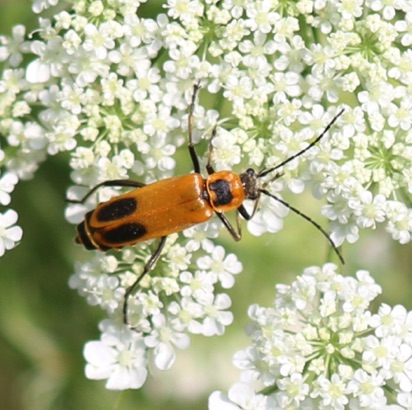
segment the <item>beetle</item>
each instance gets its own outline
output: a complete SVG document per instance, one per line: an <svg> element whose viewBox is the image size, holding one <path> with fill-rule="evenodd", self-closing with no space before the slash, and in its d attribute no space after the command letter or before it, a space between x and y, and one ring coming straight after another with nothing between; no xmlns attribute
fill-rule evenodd
<svg viewBox="0 0 412 410"><path fill-rule="evenodd" d="M241 235L240 215L246 220L252 219L258 207L260 195L266 195L281 203L314 225L329 241L342 263L344 261L337 247L324 229L309 217L266 189L268 183L282 176L283 172L277 172L267 180L262 179L308 151L322 139L343 112L343 109L331 120L318 137L302 150L275 166L258 172L251 168L240 174L228 170L216 172L211 164L211 160L213 148L212 141L217 129L214 127L209 145L206 169L208 175L205 179L201 174L199 159L193 141L193 120L196 97L200 86L195 84L188 115L188 148L194 172L186 175L168 178L147 185L137 181L120 179L102 182L93 188L78 202L83 203L100 187L131 187L135 189L112 198L106 202L98 204L95 209L86 213L85 218L77 227L76 243L85 245L85 249L105 251L117 249L153 239L160 239L156 249L135 281L125 292L123 307L123 319L125 324L129 325L127 316L128 300L146 274L152 270L161 255L167 236L207 221L216 214L235 241L240 241ZM233 210L237 212L237 228L233 226L224 213ZM254 207L250 214L242 204L246 199L255 200Z"/></svg>

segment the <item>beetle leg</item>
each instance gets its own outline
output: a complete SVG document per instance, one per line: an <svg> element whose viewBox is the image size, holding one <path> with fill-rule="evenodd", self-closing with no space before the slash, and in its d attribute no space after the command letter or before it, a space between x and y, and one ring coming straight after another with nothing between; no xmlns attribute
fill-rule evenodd
<svg viewBox="0 0 412 410"><path fill-rule="evenodd" d="M237 220L237 226L238 230L236 232L236 230L225 215L225 214L219 212L215 212L224 225L231 235L232 237L235 241L239 241L242 237L241 233L240 222L241 221Z"/></svg>
<svg viewBox="0 0 412 410"><path fill-rule="evenodd" d="M248 221L252 219L254 216L260 204L260 194L257 199L254 202L254 206L252 212L250 213L247 211L243 204L238 207L237 210L240 215L246 220Z"/></svg>
<svg viewBox="0 0 412 410"><path fill-rule="evenodd" d="M156 249L146 264L142 273L138 277L132 285L126 290L124 298L123 309L123 320L125 325L131 327L128 321L128 302L131 295L136 289L139 284L146 274L152 270L155 266L157 262L160 257L166 241L166 235L160 238L158 245Z"/></svg>
<svg viewBox="0 0 412 410"><path fill-rule="evenodd" d="M188 147L191 159L193 164L193 168L195 173L200 173L200 166L198 157L194 146L192 137L193 133L193 128L194 110L196 101L196 97L200 88L200 84L198 83L194 85L193 93L191 103L189 107L188 122L188 132L189 142Z"/></svg>
<svg viewBox="0 0 412 410"><path fill-rule="evenodd" d="M329 235L318 223L308 216L279 197L275 195L264 189L259 190L261 193L270 197L277 201L289 209L309 222L324 235L331 245L343 265L345 263L342 255L338 248L332 239Z"/></svg>
<svg viewBox="0 0 412 410"><path fill-rule="evenodd" d="M240 214L244 219L248 221L248 220L252 219L253 215L254 212L252 210L252 214L249 214L249 213L243 205L242 205L237 208L238 214Z"/></svg>
<svg viewBox="0 0 412 410"><path fill-rule="evenodd" d="M211 137L209 143L208 152L208 156L207 160L206 169L209 175L210 175L216 172L211 164L211 162L213 151L213 144L212 142L216 134L216 131L217 125L215 125L212 131Z"/></svg>
<svg viewBox="0 0 412 410"><path fill-rule="evenodd" d="M229 221L224 214L218 213L217 214L228 230L232 236L235 241L239 241L242 236L241 225L240 214L246 221L250 220L254 217L255 213L258 208L260 201L260 196L255 200L252 212L253 213L249 213L243 205L239 206L237 209L236 215L237 233L233 226Z"/></svg>
<svg viewBox="0 0 412 410"><path fill-rule="evenodd" d="M115 180L105 181L99 184L94 187L80 200L73 200L67 199L68 202L73 203L83 203L97 190L102 187L113 187L117 186L130 187L140 188L146 185L146 184L137 181L122 179L120 180Z"/></svg>

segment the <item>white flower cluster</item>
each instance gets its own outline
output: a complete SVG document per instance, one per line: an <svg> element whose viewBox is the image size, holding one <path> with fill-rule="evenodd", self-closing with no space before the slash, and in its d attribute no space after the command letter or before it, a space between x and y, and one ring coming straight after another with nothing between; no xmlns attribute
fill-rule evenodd
<svg viewBox="0 0 412 410"><path fill-rule="evenodd" d="M133 331L123 324L122 310L124 297L124 289L131 285L142 268L142 260L151 253L150 247L141 246L137 249L125 249L119 258L97 254L90 263L77 264L76 273L70 278L70 285L87 298L89 304L98 305L107 312L111 319L105 320L99 325L102 332L101 340L87 343L83 352L87 361L86 376L93 379L108 379L106 387L110 389L140 388L146 380L147 368L154 365L161 370L168 370L175 361L175 348L182 349L189 347L190 334L202 334L206 336L223 335L226 326L232 323L233 315L229 310L232 302L226 293L217 293L217 289L228 289L234 285L234 276L242 270L242 266L234 254L226 254L223 247L214 245L209 239L199 240L194 238L201 237L206 233L195 227L187 240L187 246L200 249L191 253L183 246L175 242L177 235L171 236L166 245L165 255L158 264L155 271L145 277L137 294L128 300L128 323L133 326Z"/></svg>
<svg viewBox="0 0 412 410"><path fill-rule="evenodd" d="M11 249L21 240L23 231L20 227L15 225L18 218L17 212L12 209L7 209L4 213L0 213L0 257L4 255L5 251ZM8 206L11 200L10 195L18 181L18 177L14 173L8 172L0 177L0 204L4 206ZM0 148L0 162L2 155L4 158L4 152L3 153Z"/></svg>
<svg viewBox="0 0 412 410"><path fill-rule="evenodd" d="M209 409L224 410L247 409L261 410L288 409L385 409L398 410L412 407L412 313L399 305L392 308L384 304L380 306L377 314L372 314L369 308L371 303L382 290L366 271L358 271L355 277L344 277L336 272L337 267L331 263L320 267L307 268L290 286L278 285L273 307L266 308L255 305L250 307L249 316L253 321L247 330L253 342L250 347L235 354L233 363L242 371L240 381L231 387L227 395L217 391L209 397Z"/></svg>
<svg viewBox="0 0 412 410"><path fill-rule="evenodd" d="M49 19L40 19L40 27L27 39L24 27L16 26L11 37L0 37L0 59L3 68L0 83L0 134L5 136L0 153L0 163L5 169L6 197L13 180L31 177L44 157L68 150L74 185L69 191L69 198L80 199L92 187L105 180L128 178L148 183L174 174L176 148L186 144L187 113L196 82L203 86L195 112L195 141L209 137L211 129L218 123L213 160L216 168L230 168L242 161L253 167L272 167L305 147L343 106L345 112L328 136L301 158L285 166L284 177L268 185L268 190L281 192L286 187L297 194L309 185L316 197L328 200L322 212L331 222L331 236L337 245L358 240L359 228L373 228L383 222L395 241L410 243L412 228L412 109L412 51L412 7L408 0L387 2L367 0L233 1L166 0L163 12L152 18L140 17L140 7L151 8L135 0L112 1L84 0L72 3ZM214 221L186 232L183 242L169 242L155 271L142 282L141 289L130 304L130 316L140 333L118 336L131 354L113 355L122 363L146 366L147 352L135 354L132 348L154 349L158 368L166 368L172 363L171 340L179 347L187 346L185 333L221 334L230 320L228 296L214 294L217 284L226 289L234 283L232 275L242 270L238 261L209 240L216 237L221 226ZM153 249L151 244L128 249L114 256L94 255L92 261L79 265L70 283L92 303L105 309L113 322L102 324L103 335L99 349L110 344L121 319L122 298ZM247 227L255 235L280 230L286 211L282 205L266 198ZM119 192L109 187L100 189L88 204L68 206L67 219L75 224L81 221L85 212ZM10 210L0 221L0 250L10 248L21 238L21 229L13 226L17 216ZM56 0L36 0L33 8L37 12L56 4ZM97 371L96 366L87 375L108 379L110 371ZM136 387L125 380L108 384L114 388ZM85 356L92 361L89 344ZM180 300L170 303L177 294Z"/></svg>

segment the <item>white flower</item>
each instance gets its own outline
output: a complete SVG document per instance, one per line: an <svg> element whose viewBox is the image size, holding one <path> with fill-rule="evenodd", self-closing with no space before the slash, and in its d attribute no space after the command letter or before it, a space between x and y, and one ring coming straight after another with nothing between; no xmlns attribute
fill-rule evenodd
<svg viewBox="0 0 412 410"><path fill-rule="evenodd" d="M223 288L231 288L234 283L234 279L233 275L240 273L242 269L242 265L234 254L230 254L225 257L225 251L222 246L218 246L213 249L212 256L207 256L201 257L197 260L197 264L199 268L209 272L215 275L221 283Z"/></svg>
<svg viewBox="0 0 412 410"><path fill-rule="evenodd" d="M387 20L392 20L395 15L395 9L393 6L397 3L401 4L401 2L391 1L392 2L387 2L380 0L373 0L375 1L368 0L366 3L370 6L373 11L382 11L382 13L383 17Z"/></svg>
<svg viewBox="0 0 412 410"><path fill-rule="evenodd" d="M399 241L402 244L406 244L411 241L412 233L412 210L403 209L399 214L393 214L388 223L387 230L391 234L394 239ZM403 208L403 206L400 207Z"/></svg>
<svg viewBox="0 0 412 410"><path fill-rule="evenodd" d="M390 371L389 375L393 375L393 378L396 383L399 384L400 390L404 392L412 392L412 349L411 345L403 343L399 347L397 355L390 363L389 370Z"/></svg>
<svg viewBox="0 0 412 410"><path fill-rule="evenodd" d="M247 222L247 228L254 236L259 236L266 232L275 233L283 228L283 218L287 216L289 212L289 209L281 203L265 195L261 195L260 205L253 218ZM253 207L251 204L247 204L247 208L249 212L252 212ZM271 192L275 191L273 182L271 185Z"/></svg>
<svg viewBox="0 0 412 410"><path fill-rule="evenodd" d="M388 337L380 340L376 337L371 335L365 339L365 344L362 358L366 365L375 366L380 366L384 368L389 368L391 364L394 360L398 353L401 341L397 338L393 337Z"/></svg>
<svg viewBox="0 0 412 410"><path fill-rule="evenodd" d="M376 334L381 337L391 335L399 336L408 343L412 343L412 312L407 311L402 305L397 305L392 308L385 304L383 304L379 309L378 314L373 316L372 326L376 327Z"/></svg>
<svg viewBox="0 0 412 410"><path fill-rule="evenodd" d="M410 29L412 21L412 11L407 11L406 15L404 20L400 20L395 22L395 26L398 32L402 33L406 33L401 35L401 42L403 46L407 47L412 44L412 33Z"/></svg>
<svg viewBox="0 0 412 410"><path fill-rule="evenodd" d="M299 85L300 80L300 76L296 73L291 72L285 73L278 72L274 74L273 79L275 87L275 93L273 98L274 104L280 104L287 100L288 97L298 97L302 91Z"/></svg>
<svg viewBox="0 0 412 410"><path fill-rule="evenodd" d="M281 393L279 394L281 402L285 405L293 405L297 407L303 401L304 401L309 391L309 384L305 383L303 378L301 374L296 373L292 373L290 376L279 380L278 385L279 389L285 393L283 394Z"/></svg>
<svg viewBox="0 0 412 410"><path fill-rule="evenodd" d="M238 383L231 387L227 396L218 391L212 393L209 398L208 409L211 410L236 410L240 409L249 410L268 410L275 407L272 407L275 403L273 399L261 394L256 394L252 387L244 383Z"/></svg>
<svg viewBox="0 0 412 410"><path fill-rule="evenodd" d="M46 83L50 78L51 74L49 65L41 62L40 60L36 60L31 62L27 68L26 75L26 80L30 83L36 84L37 83Z"/></svg>
<svg viewBox="0 0 412 410"><path fill-rule="evenodd" d="M189 345L190 338L186 334L178 332L167 323L166 317L161 314L157 314L152 317L154 330L151 335L145 337L145 344L149 347L153 348L154 362L157 367L162 370L168 370L173 364L176 357L174 346L180 349L186 349Z"/></svg>
<svg viewBox="0 0 412 410"><path fill-rule="evenodd" d="M386 199L384 195L377 195L374 199L370 191L365 191L359 194L359 204L354 201L349 201L348 205L354 210L357 217L357 223L359 227L363 228L376 227L376 222L383 222L385 218Z"/></svg>
<svg viewBox="0 0 412 410"><path fill-rule="evenodd" d="M235 354L233 362L240 370L245 396L230 394L239 383L234 385L227 396L219 392L214 392L209 399L210 408L235 408L249 409L252 402L264 403L265 397L282 408L291 408L348 409L368 408L381 409L390 404L403 403L409 399L404 394L412 391L412 346L409 332L405 332L405 317L407 313L404 308L395 307L391 316L387 306L383 306L376 315L372 316L368 306L381 291L367 271L358 271L355 278L336 274L337 267L331 263L321 267L309 267L290 286L277 284L277 292L273 307L267 308L251 306L248 314L253 321L248 328L252 343L248 348ZM248 397L243 402L240 397Z"/></svg>
<svg viewBox="0 0 412 410"><path fill-rule="evenodd" d="M202 16L204 7L201 3L197 1L181 0L168 0L167 7L169 8L168 15L175 18L180 18L183 22L187 24L193 20L195 16Z"/></svg>
<svg viewBox="0 0 412 410"><path fill-rule="evenodd" d="M204 295L213 292L214 288L214 285L217 281L217 277L215 273L204 271L196 271L194 275L189 272L182 272L180 276L181 282L188 285L182 287L181 292L182 296L187 297L193 296L197 299L201 299Z"/></svg>
<svg viewBox="0 0 412 410"><path fill-rule="evenodd" d="M169 268L171 272L178 271L183 271L187 269L190 263L191 258L192 254L188 253L186 248L178 244L173 244L170 248L168 252L168 256Z"/></svg>
<svg viewBox="0 0 412 410"><path fill-rule="evenodd" d="M13 210L9 209L3 214L0 213L0 257L4 255L5 251L11 249L15 247L17 242L21 240L23 232L19 226L13 226L17 221L18 217L17 213Z"/></svg>
<svg viewBox="0 0 412 410"><path fill-rule="evenodd" d="M48 147L48 152L53 155L61 151L68 151L73 150L76 146L76 142L75 137L78 124L73 122L71 125L69 120L65 125L63 125L56 127L50 132L46 134L46 138L48 138L50 143Z"/></svg>
<svg viewBox="0 0 412 410"><path fill-rule="evenodd" d="M18 176L13 173L8 173L4 175L3 175L0 180L0 204L4 205L8 205L11 202L10 193L14 190L14 186L17 184L18 180Z"/></svg>
<svg viewBox="0 0 412 410"><path fill-rule="evenodd" d="M99 28L92 24L87 24L84 29L86 37L83 46L85 51L92 53L100 60L104 60L106 57L108 49L114 48L115 44L113 39L104 32L105 23Z"/></svg>
<svg viewBox="0 0 412 410"><path fill-rule="evenodd" d="M398 402L402 407L398 410L401 410L405 408L410 408L412 404L412 394L410 393L399 393L397 397ZM396 406L395 409L396 410L397 410Z"/></svg>
<svg viewBox="0 0 412 410"><path fill-rule="evenodd" d="M178 78L185 79L189 78L190 74L192 73L193 67L196 67L199 63L199 58L193 54L196 48L194 43L188 41L181 50L175 49L170 50L170 56L172 60L167 61L164 66L164 70L168 73L174 73Z"/></svg>
<svg viewBox="0 0 412 410"><path fill-rule="evenodd" d="M0 36L0 61L4 61L7 59L11 67L17 67L22 62L25 43L26 28L22 25L18 25L12 28L12 37L8 38L4 36Z"/></svg>
<svg viewBox="0 0 412 410"><path fill-rule="evenodd" d="M343 410L349 401L348 396L348 388L345 381L338 374L334 373L329 379L321 374L318 379L315 383L316 384L316 388L311 395L311 397L315 398L319 396L321 398L321 402L322 408L332 408L338 410Z"/></svg>
<svg viewBox="0 0 412 410"><path fill-rule="evenodd" d="M209 238L217 238L221 230L221 222L214 219L212 220L203 224L197 225L184 231L183 234L185 237L190 238L186 245L186 249L190 252L195 252L201 247L204 249L209 248L211 253L214 246L212 242Z"/></svg>
<svg viewBox="0 0 412 410"><path fill-rule="evenodd" d="M58 0L35 0L33 3L33 4L32 8L35 13L39 13L43 10L48 8L51 6L55 6L58 2Z"/></svg>
<svg viewBox="0 0 412 410"><path fill-rule="evenodd" d="M236 104L239 105L243 104L243 99L248 99L252 97L252 82L250 78L246 76L239 78L233 75L232 75L227 78L226 86L226 90L224 93L224 97L232 101Z"/></svg>
<svg viewBox="0 0 412 410"><path fill-rule="evenodd" d="M362 13L362 3L364 3L360 0L352 0L346 1L344 0L337 4L337 9L341 14L342 12L342 17L345 19L351 19L354 17L360 17Z"/></svg>
<svg viewBox="0 0 412 410"><path fill-rule="evenodd" d="M213 160L215 164L217 170L221 170L230 169L234 165L239 163L241 158L241 151L240 147L236 143L236 137L232 133L228 132L223 129L219 128L219 133L213 138L212 143L214 148L213 153Z"/></svg>
<svg viewBox="0 0 412 410"><path fill-rule="evenodd" d="M411 128L412 120L412 116L411 112L412 106L412 99L411 95L406 97L403 97L401 101L399 106L392 104L388 107L390 114L388 120L388 126L395 128L400 127L403 131L407 131Z"/></svg>
<svg viewBox="0 0 412 410"><path fill-rule="evenodd" d="M121 328L107 320L101 323L102 336L100 341L92 341L87 343L84 348L84 357L88 363L85 369L86 377L95 380L107 379L106 388L113 390L136 389L141 387L145 381L147 376L147 357L143 337L137 333L124 327Z"/></svg>
<svg viewBox="0 0 412 410"><path fill-rule="evenodd" d="M280 17L277 13L271 10L272 5L270 1L265 0L258 3L251 3L247 5L246 10L247 16L250 18L246 20L246 26L250 28L253 31L259 30L263 33L267 33L271 30L272 26L276 24Z"/></svg>
<svg viewBox="0 0 412 410"><path fill-rule="evenodd" d="M82 100L84 101L85 96L83 95L84 89L77 86L77 83L72 85L65 85L62 90L59 98L61 102L62 107L69 111L73 114L77 115L81 113L82 106L81 105Z"/></svg>
<svg viewBox="0 0 412 410"><path fill-rule="evenodd" d="M99 305L110 313L112 313L121 306L123 305L124 289L119 288L119 282L118 278L111 276L100 274L95 283L94 288L90 293L87 299L89 304L94 305Z"/></svg>
<svg viewBox="0 0 412 410"><path fill-rule="evenodd" d="M231 301L227 294L218 294L215 298L213 294L208 294L198 301L202 306L205 313L205 318L203 321L202 330L202 334L206 336L223 335L225 327L231 324L233 320L233 315L230 311L226 311L231 305Z"/></svg>
<svg viewBox="0 0 412 410"><path fill-rule="evenodd" d="M172 302L169 307L168 311L173 316L170 320L173 327L178 328L183 328L187 327L188 331L194 334L201 334L202 326L199 320L203 314L203 310L201 305L197 303L191 298L183 298L180 304L176 302Z"/></svg>
<svg viewBox="0 0 412 410"><path fill-rule="evenodd" d="M369 374L361 369L355 370L355 372L352 380L348 384L348 388L353 396L358 399L361 407L380 409L386 404L387 400L384 395L384 391L382 387L384 383L384 379L380 374L374 375Z"/></svg>

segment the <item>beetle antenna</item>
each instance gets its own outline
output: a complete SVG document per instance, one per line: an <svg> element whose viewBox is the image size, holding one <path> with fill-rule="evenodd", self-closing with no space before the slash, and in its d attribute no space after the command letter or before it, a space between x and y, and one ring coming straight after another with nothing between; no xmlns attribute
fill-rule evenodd
<svg viewBox="0 0 412 410"><path fill-rule="evenodd" d="M329 242L343 265L345 264L344 259L338 248L333 241L327 232L316 222L311 218L296 208L295 208L288 203L282 199L272 194L265 189L259 189L259 193L260 192L270 197L279 202L295 213L303 218L309 222L314 226L326 237Z"/></svg>
<svg viewBox="0 0 412 410"><path fill-rule="evenodd" d="M270 168L266 170L262 170L256 177L261 178L281 167L282 167L296 158L300 156L310 149L320 141L327 133L332 126L343 113L345 109L341 109L335 116L328 124L324 129L320 135L306 147L294 155L290 157L281 163L274 167Z"/></svg>

